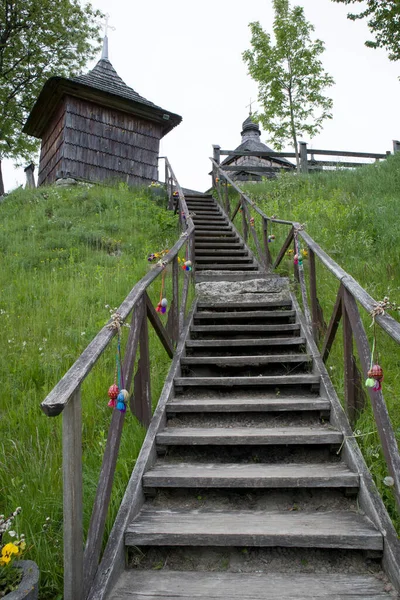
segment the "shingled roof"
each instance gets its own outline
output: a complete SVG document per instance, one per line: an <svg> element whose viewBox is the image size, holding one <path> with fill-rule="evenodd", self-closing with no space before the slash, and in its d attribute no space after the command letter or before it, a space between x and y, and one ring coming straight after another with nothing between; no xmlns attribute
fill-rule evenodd
<svg viewBox="0 0 400 600"><path fill-rule="evenodd" d="M161 124L163 136L181 122L182 117L164 109L141 96L133 89L126 85L114 68L108 58L102 57L93 69L86 74L72 78L52 77L45 83L23 129L24 133L40 138L63 96L69 95L91 101L106 107L112 108L133 114Z"/></svg>

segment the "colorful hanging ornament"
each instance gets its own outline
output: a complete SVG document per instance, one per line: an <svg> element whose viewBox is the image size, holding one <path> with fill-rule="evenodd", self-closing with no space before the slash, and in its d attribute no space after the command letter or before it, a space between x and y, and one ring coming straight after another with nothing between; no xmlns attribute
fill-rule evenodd
<svg viewBox="0 0 400 600"><path fill-rule="evenodd" d="M148 262L154 262L155 260L159 260L163 258L169 251L168 249L165 249L159 252L149 254L147 258Z"/></svg>
<svg viewBox="0 0 400 600"><path fill-rule="evenodd" d="M255 226L255 221L254 217L250 217L250 226L253 227Z"/></svg>
<svg viewBox="0 0 400 600"><path fill-rule="evenodd" d="M189 260L187 260L183 263L182 268L185 271L191 271L192 269L192 262Z"/></svg>
<svg viewBox="0 0 400 600"><path fill-rule="evenodd" d="M276 239L274 234L270 234L272 235L268 235L268 242L270 243L275 241L275 239Z"/></svg>
<svg viewBox="0 0 400 600"><path fill-rule="evenodd" d="M168 304L168 300L164 297L164 292L165 282L166 270L164 265L163 268L161 283L160 298L158 303L155 309L157 313L165 314L167 309Z"/></svg>
<svg viewBox="0 0 400 600"><path fill-rule="evenodd" d="M370 368L367 374L367 378L365 382L366 387L370 387L374 391L379 391L383 388L381 384L384 378L383 370L381 366L374 362L375 351L376 345L376 333L375 320L373 320L374 334L373 344L371 353L371 357Z"/></svg>
<svg viewBox="0 0 400 600"><path fill-rule="evenodd" d="M114 384L110 386L108 391L108 395L110 399L108 403L108 407L114 408L116 405L116 399L119 393L119 389L117 384L115 382Z"/></svg>
<svg viewBox="0 0 400 600"><path fill-rule="evenodd" d="M126 411L127 404L129 397L129 392L125 389L121 389L117 397L117 403L116 407L120 412L125 413Z"/></svg>
<svg viewBox="0 0 400 600"><path fill-rule="evenodd" d="M298 265L300 268L303 264L303 253L300 246L300 242L298 234L298 231L303 228L301 225L300 227L295 229L293 237L294 237L294 255L293 259L294 265Z"/></svg>

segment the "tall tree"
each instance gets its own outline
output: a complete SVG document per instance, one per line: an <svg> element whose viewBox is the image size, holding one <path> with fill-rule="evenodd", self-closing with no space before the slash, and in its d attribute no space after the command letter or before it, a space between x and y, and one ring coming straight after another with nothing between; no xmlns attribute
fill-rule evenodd
<svg viewBox="0 0 400 600"><path fill-rule="evenodd" d="M288 0L273 0L275 15L273 24L274 44L270 35L263 30L259 22L253 22L249 24L251 32L251 49L243 52L243 58L248 67L249 74L259 85L258 100L262 109L256 116L270 136L271 142L280 150L284 143L291 140L295 150L297 167L299 170L298 137L305 134L313 138L322 128L322 122L332 117L331 111L333 104L332 100L324 95L324 89L334 84L333 78L326 73L319 57L324 51L324 43L320 40L312 40L311 35L314 30L313 25L306 21L303 8L298 6L290 7Z"/></svg>
<svg viewBox="0 0 400 600"><path fill-rule="evenodd" d="M94 20L103 15L89 4L82 6L78 0L0 0L0 196L4 193L1 165L2 158L11 158L16 161L29 160L38 147L38 142L21 133L23 125L45 81L52 75L69 76L80 70L98 49L100 24Z"/></svg>
<svg viewBox="0 0 400 600"><path fill-rule="evenodd" d="M376 36L374 41L369 40L365 42L366 46L373 48L383 48L388 51L389 59L393 61L400 60L400 4L399 0L332 0L335 2L347 4L363 4L361 12L355 14L350 12L347 17L352 20L367 18L370 31Z"/></svg>

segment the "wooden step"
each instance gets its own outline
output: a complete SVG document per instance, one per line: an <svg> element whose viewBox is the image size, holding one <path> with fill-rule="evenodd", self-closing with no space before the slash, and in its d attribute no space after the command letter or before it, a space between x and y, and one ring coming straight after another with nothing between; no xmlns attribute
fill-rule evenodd
<svg viewBox="0 0 400 600"><path fill-rule="evenodd" d="M230 263L229 265L227 264L223 265L225 270L234 270L251 271L259 269L258 265L254 263L250 264L244 263ZM198 271L203 270L222 270L220 265L215 263L199 263L196 259L196 267Z"/></svg>
<svg viewBox="0 0 400 600"><path fill-rule="evenodd" d="M238 324L232 325L229 324L225 325L193 325L191 328L191 332L197 334L212 334L233 335L241 333L246 333L250 334L252 332L263 333L300 332L300 325L296 322L291 324L256 325L242 325Z"/></svg>
<svg viewBox="0 0 400 600"><path fill-rule="evenodd" d="M385 591L385 583L371 574L329 574L321 573L288 575L276 573L243 573L210 571L190 571L156 570L144 571L132 569L123 572L112 592L112 600L278 600L389 600L393 597Z"/></svg>
<svg viewBox="0 0 400 600"><path fill-rule="evenodd" d="M260 398L233 398L229 396L225 398L218 397L210 398L187 398L179 396L170 401L166 406L167 414L184 413L207 413L212 412L225 413L248 412L289 412L316 411L322 413L328 413L331 409L329 400L311 397L284 397L275 395L271 398L266 397Z"/></svg>
<svg viewBox="0 0 400 600"><path fill-rule="evenodd" d="M144 489L149 488L243 488L265 488L269 489L284 488L359 488L359 475L352 472L343 463L303 464L237 464L159 463L144 475L143 482Z"/></svg>
<svg viewBox="0 0 400 600"><path fill-rule="evenodd" d="M181 359L181 365L188 366L206 366L210 365L212 366L227 367L260 366L273 364L302 363L312 363L312 357L305 354L289 354L287 355L272 355L264 356L260 355L233 357L185 357Z"/></svg>
<svg viewBox="0 0 400 600"><path fill-rule="evenodd" d="M244 248L244 245L239 238L235 238L231 241L226 242L222 241L211 242L200 240L196 241L195 245L196 253L198 249L225 249L223 250L230 249L237 249Z"/></svg>
<svg viewBox="0 0 400 600"><path fill-rule="evenodd" d="M288 300L273 300L265 302L258 301L252 302L231 302L227 305L219 305L211 302L199 301L197 305L197 311L222 312L220 311L231 312L235 310L245 311L262 310L270 310L278 307L284 309L292 309L292 302L289 298Z"/></svg>
<svg viewBox="0 0 400 600"><path fill-rule="evenodd" d="M245 249L215 249L212 250L208 248L197 248L195 254L196 252L196 258L202 257L206 257L215 258L229 256L247 256L249 252Z"/></svg>
<svg viewBox="0 0 400 600"><path fill-rule="evenodd" d="M229 340L225 339L199 340L186 340L186 348L196 349L197 348L202 349L209 348L210 350L214 348L224 348L233 353L235 348L249 348L249 352L253 347L268 347L273 348L277 346L283 346L285 347L305 345L306 341L304 337L278 337L274 338L256 339L251 338L245 339L237 339Z"/></svg>
<svg viewBox="0 0 400 600"><path fill-rule="evenodd" d="M196 312L194 319L203 321L212 319L213 320L223 321L232 320L255 319L262 319L269 318L267 319L284 318L294 318L297 313L293 310L281 310L275 311L271 310L267 311L260 310L236 311L231 311L227 310L223 312L216 312L206 311Z"/></svg>
<svg viewBox="0 0 400 600"><path fill-rule="evenodd" d="M230 263L235 264L245 264L251 262L253 262L253 258L247 254L248 255L240 256L235 255L231 256L230 255L220 256L215 256L203 255L196 253L196 264L200 265L204 263L207 264L212 264L216 263L225 265L225 264L229 265Z"/></svg>
<svg viewBox="0 0 400 600"><path fill-rule="evenodd" d="M128 527L125 534L125 541L128 546L202 546L297 547L357 549L383 551L383 536L377 531L368 518L349 511L321 512L307 512L299 511L287 512L242 511L232 510L228 512L221 510L159 510L145 507Z"/></svg>
<svg viewBox="0 0 400 600"><path fill-rule="evenodd" d="M232 427L228 428L220 427L213 428L201 427L196 428L192 427L181 428L175 427L168 427L157 435L157 444L161 446L182 445L243 445L314 445L334 445L341 444L343 440L343 433L333 430L327 426L317 425L313 427L276 427L270 428L252 427Z"/></svg>

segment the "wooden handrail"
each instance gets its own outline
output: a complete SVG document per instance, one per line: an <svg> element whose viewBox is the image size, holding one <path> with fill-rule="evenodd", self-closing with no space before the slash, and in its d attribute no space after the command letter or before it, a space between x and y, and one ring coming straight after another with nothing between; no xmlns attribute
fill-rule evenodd
<svg viewBox="0 0 400 600"><path fill-rule="evenodd" d="M111 419L85 547L83 555L83 513L81 383L119 330L109 320L40 405L47 416L56 416L63 412L63 493L64 515L64 600L85 600L95 576L102 548L105 525L110 500L125 417L125 413L114 408ZM177 203L182 231L181 236L163 258L162 263L158 264L137 283L116 311L120 321L125 321L132 312L132 317L122 370L124 385L129 394L133 380L135 388L129 399L130 407L143 425L148 426L152 417L150 383L150 363L148 321L152 325L169 357L173 359L175 345L183 328L189 285L187 275L183 284L181 314L179 310L178 252L187 243L189 255L193 254L194 223L189 213L184 195L168 160L165 157L167 191L172 201L174 187L178 193ZM172 297L166 327L162 322L150 301L147 290L150 285L172 262ZM137 353L140 348L140 357L134 374Z"/></svg>
<svg viewBox="0 0 400 600"><path fill-rule="evenodd" d="M317 344L322 331L325 327L321 308L318 301L315 261L316 256L327 269L339 281L339 289L331 318L321 345L321 357L325 363L338 330L339 322L343 321L345 407L350 423L354 426L358 413L363 409L365 396L360 385L362 377L367 378L371 357L371 352L357 304L361 305L371 315L378 304L359 283L323 250L298 222L281 220L269 217L262 212L255 204L232 180L216 161L212 160L215 174L224 179L238 192L242 209L243 229L245 239L249 223L254 225L254 219L250 220L250 209L254 210L262 219L265 232L268 221L292 226L276 258L272 268L279 266L293 240L298 251L296 239L301 238L308 249L310 260L309 290L311 305L311 312L309 307L306 282L302 262L294 265L295 279L300 285L305 320ZM400 508L400 455L394 430L382 393L373 391L368 387L368 392L373 410L376 425L388 470L394 481L394 492L399 510ZM400 345L400 323L388 314L374 314L375 322L394 340ZM362 368L362 376L359 371L353 352L353 338L355 343ZM267 234L264 233L264 249L267 257L269 252ZM268 258L267 264L271 262Z"/></svg>
<svg viewBox="0 0 400 600"><path fill-rule="evenodd" d="M367 158L379 159L383 159L387 158L387 154L375 153L359 152L335 150L325 150L306 148L307 154L326 156L335 156ZM296 154L292 152L256 151L250 151L222 150L219 151L220 155L239 156L249 156L269 158L295 158Z"/></svg>
<svg viewBox="0 0 400 600"><path fill-rule="evenodd" d="M356 299L369 314L377 304L377 303L359 283L350 275L319 246L312 237L303 230L298 222L279 219L268 216L246 195L212 158L209 158L221 176L225 178L231 185L249 205L252 209L264 219L273 223L290 225L298 229L298 234L304 241L307 245L327 268L343 285ZM390 337L400 344L400 323L388 315L376 315L375 320Z"/></svg>

